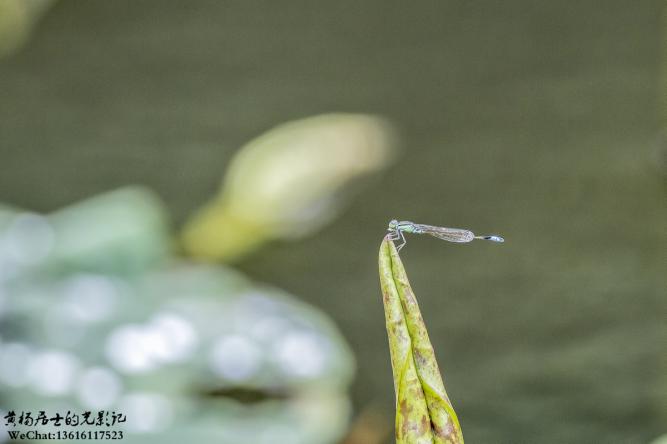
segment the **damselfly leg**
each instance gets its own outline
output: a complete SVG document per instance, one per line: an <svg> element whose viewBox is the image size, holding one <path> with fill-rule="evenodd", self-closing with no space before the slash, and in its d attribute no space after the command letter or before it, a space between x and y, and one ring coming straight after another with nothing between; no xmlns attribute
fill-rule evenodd
<svg viewBox="0 0 667 444"><path fill-rule="evenodd" d="M388 239L389 239L393 241L399 240L403 241L396 247L398 252L400 250L407 242L403 232L399 229L391 229L389 230Z"/></svg>
<svg viewBox="0 0 667 444"><path fill-rule="evenodd" d="M399 230L397 230L398 235L402 241L400 245L397 246L397 251L401 251L400 250L407 242L405 237L403 231Z"/></svg>

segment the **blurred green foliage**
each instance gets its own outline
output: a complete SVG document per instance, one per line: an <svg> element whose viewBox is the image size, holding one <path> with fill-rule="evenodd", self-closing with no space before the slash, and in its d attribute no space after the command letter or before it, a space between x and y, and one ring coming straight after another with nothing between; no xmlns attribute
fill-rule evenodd
<svg viewBox="0 0 667 444"><path fill-rule="evenodd" d="M243 146L232 160L225 174L223 186L218 196L195 215L184 229L183 242L186 251L194 257L227 262L236 261L270 240L279 239L297 239L313 233L329 222L341 212L352 191L353 184L368 175L385 169L394 158L393 131L388 123L377 117L368 115L339 113L311 117L283 124Z"/></svg>
<svg viewBox="0 0 667 444"><path fill-rule="evenodd" d="M33 27L40 17L50 6L56 0L0 0L0 59L5 56L9 55L18 50L29 38Z"/></svg>
<svg viewBox="0 0 667 444"><path fill-rule="evenodd" d="M171 256L166 214L159 199L144 189L130 187L92 198L46 216L5 207L0 211L0 411L50 412L113 410L127 415L126 442L179 442L188 441L230 443L334 443L344 434L351 409L346 391L353 375L353 358L343 338L326 315L280 290L253 283L236 271L222 267L189 264ZM0 443L7 439L3 419ZM59 429L51 426L38 429L42 432Z"/></svg>

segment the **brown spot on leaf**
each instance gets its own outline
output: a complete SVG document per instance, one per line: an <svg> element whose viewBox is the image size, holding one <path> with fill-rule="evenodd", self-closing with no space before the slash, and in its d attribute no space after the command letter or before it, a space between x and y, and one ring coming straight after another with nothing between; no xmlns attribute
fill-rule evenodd
<svg viewBox="0 0 667 444"><path fill-rule="evenodd" d="M400 402L400 408L401 414L404 419L402 426L402 431L401 429L402 435L400 436L407 436L409 427L409 414L412 410L412 408L405 399Z"/></svg>
<svg viewBox="0 0 667 444"><path fill-rule="evenodd" d="M421 419L421 425L419 433L421 435L423 435L430 431L431 427L431 421L429 416L427 415L423 415Z"/></svg>

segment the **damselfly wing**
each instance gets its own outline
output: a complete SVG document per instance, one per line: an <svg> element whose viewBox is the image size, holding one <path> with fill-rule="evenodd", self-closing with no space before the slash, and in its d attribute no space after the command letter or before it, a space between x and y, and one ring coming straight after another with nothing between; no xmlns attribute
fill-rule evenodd
<svg viewBox="0 0 667 444"><path fill-rule="evenodd" d="M428 234L434 237L451 242L462 243L470 242L475 239L474 233L468 230L463 229L442 227L420 224L414 224L420 233Z"/></svg>

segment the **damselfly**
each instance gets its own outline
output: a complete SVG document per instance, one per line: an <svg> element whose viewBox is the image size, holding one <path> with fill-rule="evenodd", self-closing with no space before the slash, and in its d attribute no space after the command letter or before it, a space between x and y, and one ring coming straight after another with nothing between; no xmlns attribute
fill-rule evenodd
<svg viewBox="0 0 667 444"><path fill-rule="evenodd" d="M476 236L473 232L463 229L442 227L420 224L408 221L399 221L394 219L389 222L388 229L388 238L391 240L401 240L402 242L397 248L399 251L406 243L404 233L419 234L428 234L437 238L445 240L450 242L463 243L471 242L475 239L482 239L501 243L505 241L502 237L495 235Z"/></svg>

